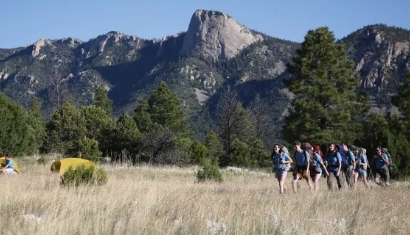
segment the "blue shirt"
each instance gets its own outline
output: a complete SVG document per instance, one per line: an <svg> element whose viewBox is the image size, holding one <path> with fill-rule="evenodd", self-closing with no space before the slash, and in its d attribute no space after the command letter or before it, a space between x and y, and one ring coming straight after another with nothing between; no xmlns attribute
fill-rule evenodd
<svg viewBox="0 0 410 235"><path fill-rule="evenodd" d="M367 164L368 163L367 156L363 154L361 155L357 158L356 167L355 169L357 170L355 171L364 170L368 167L359 164L363 163Z"/></svg>
<svg viewBox="0 0 410 235"><path fill-rule="evenodd" d="M7 160L5 161L5 165L8 165L7 169L8 168L14 169L14 165L12 161L11 160L10 158L9 160Z"/></svg>
<svg viewBox="0 0 410 235"><path fill-rule="evenodd" d="M350 167L351 166L353 165L353 162L356 158L356 156L354 155L352 151L348 150L349 151L345 151L345 156L347 156L347 161Z"/></svg>
<svg viewBox="0 0 410 235"><path fill-rule="evenodd" d="M320 166L322 162L322 159L320 155L316 153L314 153L313 162L312 160L311 166L315 167L318 166L320 167L318 168L320 173L322 173L322 170Z"/></svg>
<svg viewBox="0 0 410 235"><path fill-rule="evenodd" d="M376 155L375 158L375 165L376 169L380 170L381 169L384 167L388 166L387 165L381 158L382 156L387 162L388 160L388 159L387 155L383 153L381 156Z"/></svg>
<svg viewBox="0 0 410 235"><path fill-rule="evenodd" d="M302 150L300 152L296 151L295 155L296 165L301 166L307 166L308 161L309 159L309 155L306 151Z"/></svg>
<svg viewBox="0 0 410 235"><path fill-rule="evenodd" d="M327 158L328 163L327 170L331 172L337 172L339 167L339 161L341 164L342 160L340 154L337 152L333 152L329 154Z"/></svg>
<svg viewBox="0 0 410 235"><path fill-rule="evenodd" d="M290 158L288 154L284 153L277 153L273 155L273 159L272 159L275 169L275 170L282 169L282 170L285 169L287 164L280 163L281 157L283 157L282 161L286 161L290 160Z"/></svg>

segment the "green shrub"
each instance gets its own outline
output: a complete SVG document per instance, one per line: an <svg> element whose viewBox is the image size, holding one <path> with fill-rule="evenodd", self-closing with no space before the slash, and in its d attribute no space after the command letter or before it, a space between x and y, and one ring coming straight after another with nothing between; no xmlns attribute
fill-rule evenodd
<svg viewBox="0 0 410 235"><path fill-rule="evenodd" d="M41 156L41 157L37 159L37 163L42 165L46 165L47 161L47 159L43 156Z"/></svg>
<svg viewBox="0 0 410 235"><path fill-rule="evenodd" d="M87 167L83 165L81 165L73 169L71 166L64 173L62 177L62 185L69 186L74 186L76 187L80 185L100 185L105 184L108 180L108 176L106 171L102 168L96 168L93 166Z"/></svg>
<svg viewBox="0 0 410 235"><path fill-rule="evenodd" d="M98 161L102 154L101 150L100 152L98 145L99 147L98 141L94 139L90 139L85 136L83 138L78 141L77 151L76 155L81 157L81 158L96 162Z"/></svg>
<svg viewBox="0 0 410 235"><path fill-rule="evenodd" d="M222 182L223 181L221 172L219 170L218 164L216 159L212 160L212 161L208 159L204 158L203 158L200 160L203 167L203 168L197 172L197 178L199 182L201 182L209 180L213 180L218 182Z"/></svg>

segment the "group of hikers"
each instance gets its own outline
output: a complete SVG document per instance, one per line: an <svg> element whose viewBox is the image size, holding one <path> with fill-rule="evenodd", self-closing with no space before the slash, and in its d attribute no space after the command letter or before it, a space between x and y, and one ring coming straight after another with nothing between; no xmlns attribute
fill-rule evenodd
<svg viewBox="0 0 410 235"><path fill-rule="evenodd" d="M335 178L339 189L343 188L346 182L351 189L356 189L358 179L361 179L365 186L369 189L368 179L367 179L369 163L366 153L366 149L353 146L349 146L345 143L338 145L332 142L329 146L329 153L325 157L319 145L307 143L301 143L295 140L293 147L295 151L294 160L290 157L289 151L286 147L275 144L272 156L273 168L280 187L280 193L286 192L287 188L285 182L288 171L290 171L293 164L293 178L292 183L293 191L297 193L297 186L298 180L306 180L311 190L317 191L319 186L319 180L323 174L327 179L327 183L329 190L333 190L333 182ZM384 148L379 146L375 149L376 153L373 158L376 172L375 182L380 185L388 186L390 178L389 166L391 166L391 158Z"/></svg>

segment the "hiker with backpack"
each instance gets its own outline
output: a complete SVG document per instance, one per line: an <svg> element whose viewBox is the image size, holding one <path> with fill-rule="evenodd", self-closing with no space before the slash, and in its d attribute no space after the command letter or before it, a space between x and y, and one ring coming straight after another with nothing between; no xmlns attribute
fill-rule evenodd
<svg viewBox="0 0 410 235"><path fill-rule="evenodd" d="M314 190L314 191L318 191L319 185L319 180L324 170L326 176L329 175L329 174L323 162L322 157L322 152L319 145L313 145L312 149L313 151L313 157L310 164L310 175L313 180Z"/></svg>
<svg viewBox="0 0 410 235"><path fill-rule="evenodd" d="M309 189L312 190L312 186L310 178L309 169L309 160L310 158L309 153L301 148L301 144L298 140L293 143L293 146L295 150L295 158L296 166L294 171L293 176L292 186L295 193L297 192L296 186L299 179L305 179L309 185Z"/></svg>
<svg viewBox="0 0 410 235"><path fill-rule="evenodd" d="M381 181L380 183L380 177L382 180L384 185L387 186L389 185L390 176L389 167L388 169L389 163L389 159L387 155L382 152L382 147L380 146L379 145L376 149L376 153L373 159L375 163L376 172L376 176L375 181L377 184L382 185Z"/></svg>
<svg viewBox="0 0 410 235"><path fill-rule="evenodd" d="M343 143L342 146L344 153L345 161L343 158L342 161L342 166L343 174L345 175L346 181L349 187L352 188L353 188L354 184L354 180L355 172L354 174L355 167L356 161L355 163L356 157L352 151L356 151L355 150L353 147L349 148L348 147L346 143ZM344 157L342 156L341 156L342 158Z"/></svg>
<svg viewBox="0 0 410 235"><path fill-rule="evenodd" d="M362 179L363 182L367 189L369 186L367 180L367 174L368 162L366 154L366 149L362 148L358 148L356 156L357 156L354 179L354 190L356 190L357 184L357 182L359 178Z"/></svg>
<svg viewBox="0 0 410 235"><path fill-rule="evenodd" d="M342 187L342 159L340 153L338 152L338 148L335 143L331 143L329 147L330 152L327 156L327 162L328 162L327 166L327 170L329 174L327 178L327 182L329 190L333 190L333 178L336 178L339 191Z"/></svg>
<svg viewBox="0 0 410 235"><path fill-rule="evenodd" d="M287 191L287 186L286 188L285 181L287 176L287 172L290 170L291 164L293 161L290 157L287 148L284 146L280 147L277 143L274 146L274 151L272 155L272 159L274 167L275 175L275 177L278 181L280 190L280 194L282 194Z"/></svg>

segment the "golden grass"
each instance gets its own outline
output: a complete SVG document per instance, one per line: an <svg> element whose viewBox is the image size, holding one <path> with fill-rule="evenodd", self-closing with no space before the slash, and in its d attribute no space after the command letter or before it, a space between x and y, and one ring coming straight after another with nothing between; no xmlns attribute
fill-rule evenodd
<svg viewBox="0 0 410 235"><path fill-rule="evenodd" d="M346 190L329 192L322 177L319 193L308 192L306 182L302 182L298 195L292 192L279 196L277 183L272 174L251 171L247 172L223 171L224 183L197 183L195 175L197 168L155 167L142 166L133 168L104 166L108 170L109 181L105 186L82 187L71 189L60 187L58 174L50 173L50 163L45 166L35 164L33 160L24 160L17 159L22 173L16 176L1 176L0 234L324 234L408 234L410 227L410 206L409 199L410 185L406 183L393 184L390 188L382 188L372 184L372 189L366 190L361 182L356 192ZM290 177L286 182L289 190L292 191Z"/></svg>

